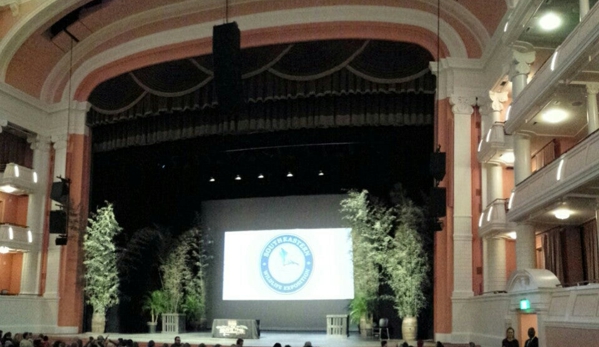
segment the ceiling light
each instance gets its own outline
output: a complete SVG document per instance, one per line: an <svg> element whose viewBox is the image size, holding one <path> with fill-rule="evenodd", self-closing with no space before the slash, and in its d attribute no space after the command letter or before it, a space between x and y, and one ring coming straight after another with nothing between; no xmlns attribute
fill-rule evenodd
<svg viewBox="0 0 599 347"><path fill-rule="evenodd" d="M318 176L324 176L324 174L322 170L320 170L318 174Z"/></svg>
<svg viewBox="0 0 599 347"><path fill-rule="evenodd" d="M9 239L12 240L13 240L14 236L13 230L12 227L9 227L8 229Z"/></svg>
<svg viewBox="0 0 599 347"><path fill-rule="evenodd" d="M258 179L263 179L264 177L264 175L260 173L258 176Z"/></svg>
<svg viewBox="0 0 599 347"><path fill-rule="evenodd" d="M0 246L0 254L6 254L8 253L10 249L8 247L4 246Z"/></svg>
<svg viewBox="0 0 599 347"><path fill-rule="evenodd" d="M507 235L510 239L515 240L517 237L517 235L515 231L511 231L513 232L508 232Z"/></svg>
<svg viewBox="0 0 599 347"><path fill-rule="evenodd" d="M508 164L513 164L515 161L515 156L513 152L506 152L501 155L500 158L502 161Z"/></svg>
<svg viewBox="0 0 599 347"><path fill-rule="evenodd" d="M38 181L38 177L36 172L33 172L33 179L34 183L37 183Z"/></svg>
<svg viewBox="0 0 599 347"><path fill-rule="evenodd" d="M4 186L0 186L0 191L10 194L15 192L16 190L17 192L17 188L14 187L9 185L2 185Z"/></svg>
<svg viewBox="0 0 599 347"><path fill-rule="evenodd" d="M560 209L556 209L553 213L556 218L562 220L568 219L571 216L572 212L572 211L566 208L558 208Z"/></svg>
<svg viewBox="0 0 599 347"><path fill-rule="evenodd" d="M240 175L237 175L235 178L235 180L240 181L242 179Z"/></svg>
<svg viewBox="0 0 599 347"><path fill-rule="evenodd" d="M549 12L539 19L539 24L542 30L549 31L556 29L560 26L562 22L561 18L554 13L550 12Z"/></svg>
<svg viewBox="0 0 599 347"><path fill-rule="evenodd" d="M214 177L210 177L209 182L215 182L215 178Z"/></svg>
<svg viewBox="0 0 599 347"><path fill-rule="evenodd" d="M17 166L13 167L15 168L15 176L18 178L20 175L19 167Z"/></svg>
<svg viewBox="0 0 599 347"><path fill-rule="evenodd" d="M552 109L547 111L542 115L542 119L546 122L554 124L562 122L567 119L568 115L567 112L561 109Z"/></svg>
<svg viewBox="0 0 599 347"><path fill-rule="evenodd" d="M291 173L293 172L288 172L287 177L292 177L295 176Z"/></svg>
<svg viewBox="0 0 599 347"><path fill-rule="evenodd" d="M31 230L28 230L27 237L28 235L28 243L32 243L32 239L33 239Z"/></svg>

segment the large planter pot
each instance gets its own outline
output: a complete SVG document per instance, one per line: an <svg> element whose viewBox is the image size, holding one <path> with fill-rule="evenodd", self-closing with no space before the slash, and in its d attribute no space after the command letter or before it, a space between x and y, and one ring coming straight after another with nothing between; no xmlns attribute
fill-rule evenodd
<svg viewBox="0 0 599 347"><path fill-rule="evenodd" d="M92 332L95 333L100 333L100 334L104 333L105 327L106 322L105 315L100 313L94 313L92 317Z"/></svg>
<svg viewBox="0 0 599 347"><path fill-rule="evenodd" d="M185 333L185 314L169 313L162 313L162 333Z"/></svg>
<svg viewBox="0 0 599 347"><path fill-rule="evenodd" d="M372 321L372 317L371 315L365 316L367 315L363 315L360 319L360 321L359 325L361 337L365 337L364 338L368 337L372 335L372 330L373 326Z"/></svg>
<svg viewBox="0 0 599 347"><path fill-rule="evenodd" d="M404 317L402 321L402 337L404 341L412 341L416 340L418 327L417 318L415 317Z"/></svg>
<svg viewBox="0 0 599 347"><path fill-rule="evenodd" d="M152 334L155 333L156 333L156 329L157 323L153 322L147 322L148 328L148 333Z"/></svg>

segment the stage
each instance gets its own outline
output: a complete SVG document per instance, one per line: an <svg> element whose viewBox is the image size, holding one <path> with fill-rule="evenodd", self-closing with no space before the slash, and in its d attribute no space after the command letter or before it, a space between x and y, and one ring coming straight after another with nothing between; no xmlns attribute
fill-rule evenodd
<svg viewBox="0 0 599 347"><path fill-rule="evenodd" d="M270 331L261 331L261 335L259 339L244 339L244 347L270 347L279 342L284 346L288 344L292 347L302 347L306 341L310 341L314 347L380 347L380 342L378 337L363 338L356 332L352 332L349 337L341 336L327 336L325 332L292 332ZM202 342L210 347L216 344L220 344L225 347L235 344L236 338L213 338L210 331L206 332L194 332L177 334L181 337L181 343L188 343L195 347ZM106 333L103 336L113 340L120 338L132 340L139 343L142 347L150 340L155 340L157 347L161 347L162 343L173 344L176 334L164 334L160 333L150 334L134 334ZM394 347L404 342L402 340L397 340L393 339L389 341L389 347ZM53 335L52 338L68 340L76 337L72 335L67 336ZM76 336L84 341L93 334L87 333ZM434 340L425 341L425 346L435 346ZM416 346L415 342L411 340L410 344Z"/></svg>

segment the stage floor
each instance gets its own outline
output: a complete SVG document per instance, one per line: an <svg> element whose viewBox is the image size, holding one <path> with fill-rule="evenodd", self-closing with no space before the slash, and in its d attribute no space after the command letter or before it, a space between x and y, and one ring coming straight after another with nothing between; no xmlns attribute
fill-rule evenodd
<svg viewBox="0 0 599 347"><path fill-rule="evenodd" d="M288 344L292 347L302 347L306 341L310 341L314 347L380 347L380 342L378 338L363 338L356 332L351 333L349 337L333 336L327 336L325 332L291 332L269 331L261 331L261 335L259 339L246 339L244 342L244 347L270 347L279 342L284 346ZM197 345L203 343L209 346L220 344L224 347L228 347L235 343L235 339L223 338L215 338L211 337L211 332L193 332L179 334L182 343L188 343L192 345ZM159 347L164 343L173 344L176 334L164 334L160 333L152 334L133 334L105 333L104 338L108 335L110 339L115 340L119 338L130 339L143 345L150 340L154 340ZM395 347L404 341L393 339L389 341L389 347ZM84 341L92 334L90 333L78 335ZM434 340L425 341L425 346L435 346ZM414 341L411 341L411 345L416 345ZM75 336L70 335L71 338Z"/></svg>

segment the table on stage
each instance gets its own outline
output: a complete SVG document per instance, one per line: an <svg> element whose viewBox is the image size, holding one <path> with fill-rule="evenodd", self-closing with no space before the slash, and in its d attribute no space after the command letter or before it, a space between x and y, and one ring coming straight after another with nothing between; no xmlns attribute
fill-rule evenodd
<svg viewBox="0 0 599 347"><path fill-rule="evenodd" d="M221 338L233 338L254 339L258 339L260 335L259 328L259 321L254 319L214 319L212 326L212 337Z"/></svg>

